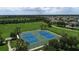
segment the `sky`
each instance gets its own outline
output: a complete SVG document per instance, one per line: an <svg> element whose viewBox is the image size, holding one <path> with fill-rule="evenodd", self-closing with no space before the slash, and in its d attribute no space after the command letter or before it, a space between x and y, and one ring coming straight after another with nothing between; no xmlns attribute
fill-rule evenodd
<svg viewBox="0 0 79 59"><path fill-rule="evenodd" d="M6 7L4 6L9 7L32 7L30 6L35 7L41 7L39 6L43 7L47 7L45 6L49 7L52 6L50 7L56 6L54 7L63 6L69 6L74 7L75 6L79 6L79 0L0 0L0 7Z"/></svg>
<svg viewBox="0 0 79 59"><path fill-rule="evenodd" d="M0 15L53 15L56 14L54 15L63 14L79 14L79 7L0 7Z"/></svg>
<svg viewBox="0 0 79 59"><path fill-rule="evenodd" d="M79 14L79 0L0 0L0 15L47 15L60 14Z"/></svg>

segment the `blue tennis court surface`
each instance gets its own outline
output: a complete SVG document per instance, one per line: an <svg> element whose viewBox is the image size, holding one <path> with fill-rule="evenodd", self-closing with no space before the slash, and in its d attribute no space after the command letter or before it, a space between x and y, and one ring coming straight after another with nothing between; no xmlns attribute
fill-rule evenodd
<svg viewBox="0 0 79 59"><path fill-rule="evenodd" d="M50 40L56 38L56 34L55 36L54 34L49 32L50 31L43 30L39 30L41 31L33 31L25 32L21 33L21 39L22 39L27 42L31 44L34 43L34 44L37 43L37 45L39 41L40 43L40 39L41 40L45 42L46 40Z"/></svg>
<svg viewBox="0 0 79 59"><path fill-rule="evenodd" d="M28 33L24 33L22 36L23 39L28 42L31 43L37 42L37 38L30 32L31 33L26 32Z"/></svg>
<svg viewBox="0 0 79 59"><path fill-rule="evenodd" d="M39 31L39 34L43 36L44 36L45 39L49 40L55 38L55 35L52 34L46 31Z"/></svg>

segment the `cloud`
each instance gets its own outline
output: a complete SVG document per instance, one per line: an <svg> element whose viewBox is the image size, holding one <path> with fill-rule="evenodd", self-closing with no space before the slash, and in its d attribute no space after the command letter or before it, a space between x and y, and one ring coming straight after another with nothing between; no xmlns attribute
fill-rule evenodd
<svg viewBox="0 0 79 59"><path fill-rule="evenodd" d="M79 14L79 7L34 7L36 8L30 7L2 7L4 8L0 8L0 15L48 15L53 14L51 15L56 14Z"/></svg>

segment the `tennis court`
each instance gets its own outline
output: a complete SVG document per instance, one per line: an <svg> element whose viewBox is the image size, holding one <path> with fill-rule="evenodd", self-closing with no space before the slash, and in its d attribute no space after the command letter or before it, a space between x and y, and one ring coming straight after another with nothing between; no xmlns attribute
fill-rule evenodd
<svg viewBox="0 0 79 59"><path fill-rule="evenodd" d="M49 40L55 38L56 36L55 35L50 33L46 31L39 31L39 34L45 38L45 40Z"/></svg>
<svg viewBox="0 0 79 59"><path fill-rule="evenodd" d="M29 43L32 43L37 42L37 38L30 32L29 32L22 34L22 38Z"/></svg>
<svg viewBox="0 0 79 59"><path fill-rule="evenodd" d="M44 30L37 30L35 31L29 31L21 33L20 37L22 37L20 38L24 40L24 41L29 43L29 48L33 48L38 46L46 44L49 40L56 38L56 34L55 36L52 32L51 34L50 31Z"/></svg>

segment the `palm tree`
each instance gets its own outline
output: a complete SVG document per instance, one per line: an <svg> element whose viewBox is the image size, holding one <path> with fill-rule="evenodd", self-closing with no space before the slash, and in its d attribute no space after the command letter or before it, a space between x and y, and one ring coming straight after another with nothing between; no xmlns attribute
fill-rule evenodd
<svg viewBox="0 0 79 59"><path fill-rule="evenodd" d="M20 27L16 27L15 32L17 36L18 33L18 36L21 32L21 28Z"/></svg>
<svg viewBox="0 0 79 59"><path fill-rule="evenodd" d="M42 30L46 30L47 28L47 24L42 24L40 25L41 29Z"/></svg>

